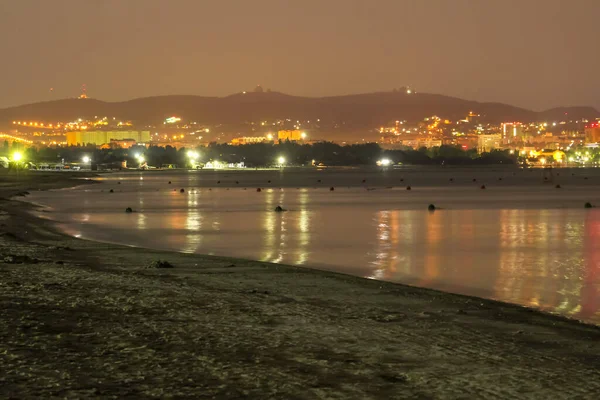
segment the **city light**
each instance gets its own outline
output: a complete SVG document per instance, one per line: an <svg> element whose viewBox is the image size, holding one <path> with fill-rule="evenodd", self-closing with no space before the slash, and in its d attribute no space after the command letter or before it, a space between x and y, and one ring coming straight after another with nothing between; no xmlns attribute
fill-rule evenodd
<svg viewBox="0 0 600 400"><path fill-rule="evenodd" d="M188 151L187 153L187 157L193 162L197 160L199 157L199 156L198 152L194 151Z"/></svg>
<svg viewBox="0 0 600 400"><path fill-rule="evenodd" d="M87 163L86 164L90 162L91 160L92 159L88 156L84 156L82 159L83 163Z"/></svg>
<svg viewBox="0 0 600 400"><path fill-rule="evenodd" d="M270 140L268 141L273 140L273 136L270 132L268 135L267 133L267 139Z"/></svg>
<svg viewBox="0 0 600 400"><path fill-rule="evenodd" d="M279 157L278 160L279 165L283 165L285 162L286 161L284 157Z"/></svg>
<svg viewBox="0 0 600 400"><path fill-rule="evenodd" d="M305 132L302 132L301 135L301 137L303 140L306 139L307 135Z"/></svg>
<svg viewBox="0 0 600 400"><path fill-rule="evenodd" d="M391 165L391 160L386 158L386 159L379 160L377 163L379 166L387 166Z"/></svg>
<svg viewBox="0 0 600 400"><path fill-rule="evenodd" d="M13 161L18 162L20 162L21 161L23 157L21 153L19 152L15 152L13 155Z"/></svg>

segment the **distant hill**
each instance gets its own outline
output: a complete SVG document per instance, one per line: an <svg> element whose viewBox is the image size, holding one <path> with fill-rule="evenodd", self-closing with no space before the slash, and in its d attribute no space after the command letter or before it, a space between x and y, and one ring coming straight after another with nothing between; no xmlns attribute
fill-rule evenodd
<svg viewBox="0 0 600 400"><path fill-rule="evenodd" d="M434 115L453 120L464 118L470 110L481 115L483 121L489 122L518 121L551 121L567 119L595 118L600 116L598 111L590 107L563 107L537 112L505 104L470 101L442 95L422 93L408 94L401 92L384 92L315 98L293 96L275 92L254 93L236 93L226 97L207 97L188 95L176 95L140 98L122 102L106 102L94 99L68 99L36 103L0 109L0 124L4 125L15 120L31 120L52 121L105 116L131 120L138 124L159 124L167 117L176 115L184 119L204 124L235 124L251 121L282 119L313 120L320 119L328 123L334 122L350 129L372 128L399 119L415 121Z"/></svg>

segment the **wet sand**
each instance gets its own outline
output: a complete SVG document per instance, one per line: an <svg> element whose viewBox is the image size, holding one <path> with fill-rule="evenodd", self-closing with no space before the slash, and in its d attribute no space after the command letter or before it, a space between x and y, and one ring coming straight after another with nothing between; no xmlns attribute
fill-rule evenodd
<svg viewBox="0 0 600 400"><path fill-rule="evenodd" d="M600 389L600 328L507 304L320 271L235 259L137 249L76 239L59 234L50 222L32 217L23 203L8 199L19 192L74 185L70 174L49 174L14 177L0 176L0 337L0 397L145 397L337 399L402 398L595 398ZM147 266L159 259L173 264L173 269L152 269Z"/></svg>

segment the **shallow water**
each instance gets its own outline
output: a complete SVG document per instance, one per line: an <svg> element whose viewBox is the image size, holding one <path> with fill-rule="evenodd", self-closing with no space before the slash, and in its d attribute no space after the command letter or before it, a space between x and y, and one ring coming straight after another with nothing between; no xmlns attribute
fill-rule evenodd
<svg viewBox="0 0 600 400"><path fill-rule="evenodd" d="M600 324L600 209L583 209L584 202L600 204L600 172L596 170L558 170L545 183L541 170L521 171L509 168L473 169L351 170L308 171L302 170L226 172L152 172L107 175L102 185L89 185L67 190L33 193L31 200L51 207L41 216L55 220L64 231L77 237L159 249L238 257L331 270L366 277L485 297L530 306ZM281 204L288 212L277 213L272 210ZM426 211L430 202L439 208L434 212ZM131 207L137 212L125 214L125 207Z"/></svg>

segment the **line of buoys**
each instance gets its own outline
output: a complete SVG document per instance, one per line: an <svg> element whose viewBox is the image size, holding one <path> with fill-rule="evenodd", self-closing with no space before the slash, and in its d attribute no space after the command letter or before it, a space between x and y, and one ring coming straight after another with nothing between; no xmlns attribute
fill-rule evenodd
<svg viewBox="0 0 600 400"><path fill-rule="evenodd" d="M261 192L263 190L261 188L257 188L256 190L257 192Z"/></svg>
<svg viewBox="0 0 600 400"><path fill-rule="evenodd" d="M406 190L410 191L412 189L411 186L407 186L406 189Z"/></svg>
<svg viewBox="0 0 600 400"><path fill-rule="evenodd" d="M330 187L330 191L334 191L336 189L334 187Z"/></svg>
<svg viewBox="0 0 600 400"><path fill-rule="evenodd" d="M480 189L481 188L482 189L486 189L486 186L485 185L481 185Z"/></svg>
<svg viewBox="0 0 600 400"><path fill-rule="evenodd" d="M125 211L127 213L132 213L133 211L134 210L130 207L127 207Z"/></svg>
<svg viewBox="0 0 600 400"><path fill-rule="evenodd" d="M590 202L586 202L584 205L584 208L593 208L593 206Z"/></svg>
<svg viewBox="0 0 600 400"><path fill-rule="evenodd" d="M436 208L434 204L429 204L428 209L430 211L435 211L436 209Z"/></svg>
<svg viewBox="0 0 600 400"><path fill-rule="evenodd" d="M173 182L169 181L168 180L168 184L171 184Z"/></svg>
<svg viewBox="0 0 600 400"><path fill-rule="evenodd" d="M560 183L559 185L558 183L555 187L556 189L560 189L561 187Z"/></svg>
<svg viewBox="0 0 600 400"><path fill-rule="evenodd" d="M114 190L112 189L109 190L110 193L114 193Z"/></svg>
<svg viewBox="0 0 600 400"><path fill-rule="evenodd" d="M182 187L180 190L180 193L184 193L185 191Z"/></svg>

